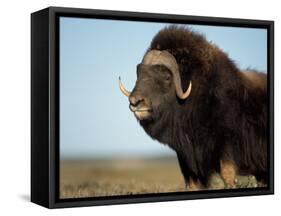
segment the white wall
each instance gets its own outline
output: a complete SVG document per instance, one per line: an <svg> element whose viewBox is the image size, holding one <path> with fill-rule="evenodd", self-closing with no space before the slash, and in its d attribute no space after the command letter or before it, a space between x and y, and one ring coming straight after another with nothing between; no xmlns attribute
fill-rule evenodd
<svg viewBox="0 0 281 216"><path fill-rule="evenodd" d="M280 59L280 44L278 40L281 36L281 22L280 7L277 0L257 1L234 0L228 1L213 0L209 1L198 0L188 1L173 0L165 3L161 1L143 0L137 1L105 0L101 1L85 0L74 1L60 0L53 1L49 0L41 0L21 1L7 0L1 2L0 11L0 31L0 51L1 55L0 66L0 96L1 100L0 111L0 143L1 147L0 202L0 215L7 215L19 214L38 215L120 215L171 215L175 214L192 215L207 215L211 214L222 215L264 215L278 211L280 204L280 161L279 157L280 153L279 141L281 140L280 133L280 106L279 93L281 89L280 67L280 61L275 62L275 81L276 85L275 92L275 121L276 125L275 148L275 168L276 196L267 196L188 201L175 202L97 207L68 209L62 210L48 210L28 202L30 187L30 13L48 6L62 6L103 9L180 14L257 19L275 20L275 33L276 43L275 48L276 60Z"/></svg>

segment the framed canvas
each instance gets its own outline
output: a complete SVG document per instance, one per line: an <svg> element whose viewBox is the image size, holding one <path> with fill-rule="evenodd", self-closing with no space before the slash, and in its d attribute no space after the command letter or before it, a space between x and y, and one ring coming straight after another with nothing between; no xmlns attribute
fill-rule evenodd
<svg viewBox="0 0 281 216"><path fill-rule="evenodd" d="M274 194L273 118L274 22L270 21L159 14L68 8L51 7L36 12L31 15L31 172L31 201L49 208L179 200Z"/></svg>

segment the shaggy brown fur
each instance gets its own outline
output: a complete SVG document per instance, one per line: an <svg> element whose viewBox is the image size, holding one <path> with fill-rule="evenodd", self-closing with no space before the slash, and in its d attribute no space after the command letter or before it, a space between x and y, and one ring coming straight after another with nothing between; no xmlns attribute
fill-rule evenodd
<svg viewBox="0 0 281 216"><path fill-rule="evenodd" d="M170 26L160 31L153 39L149 50L167 50L175 57L179 66L183 90L187 89L190 79L192 83L192 93L186 100L179 100L175 95L175 101L170 103L166 95L157 109L160 113L148 121L139 121L148 134L153 138L169 146L177 152L179 162L182 172L187 184L197 182L205 187L208 185L208 179L213 172L220 172L221 161L232 162L236 172L242 175L254 174L257 178L267 182L268 176L267 153L267 75L253 71L240 71L231 59L220 49L215 45L207 41L205 37L187 28ZM134 91L142 92L146 96L148 91L152 96L157 89L142 86L141 81L138 81Z"/></svg>

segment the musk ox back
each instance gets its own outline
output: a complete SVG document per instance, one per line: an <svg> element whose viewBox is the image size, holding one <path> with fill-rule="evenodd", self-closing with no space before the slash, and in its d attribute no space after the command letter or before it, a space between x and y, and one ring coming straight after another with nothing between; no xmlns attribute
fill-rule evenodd
<svg viewBox="0 0 281 216"><path fill-rule="evenodd" d="M160 31L153 39L142 61L137 67L137 79L136 84L132 92L126 90L120 80L119 86L122 92L129 97L130 108L148 135L173 149L177 154L179 164L187 185L191 189L200 189L208 187L210 176L215 172L219 172L227 185L233 187L237 175L255 175L257 179L267 182L268 178L267 151L267 78L265 74L254 71L240 71L227 55L215 45L208 42L203 36L184 27L170 26Z"/></svg>

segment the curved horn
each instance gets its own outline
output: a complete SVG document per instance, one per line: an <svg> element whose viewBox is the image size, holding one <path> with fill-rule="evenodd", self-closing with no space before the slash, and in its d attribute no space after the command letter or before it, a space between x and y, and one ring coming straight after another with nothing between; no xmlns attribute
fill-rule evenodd
<svg viewBox="0 0 281 216"><path fill-rule="evenodd" d="M182 100L187 99L191 92L192 86L191 80L188 88L185 92L183 92L181 84L180 72L179 71L178 65L174 56L167 51L151 50L151 51L147 53L143 59L142 63L145 64L162 64L166 66L172 73L173 75L173 79L177 96Z"/></svg>
<svg viewBox="0 0 281 216"><path fill-rule="evenodd" d="M121 77L119 75L119 87L121 91L125 96L130 97L128 96L132 93L130 91L126 90L126 88L124 86L121 81Z"/></svg>
<svg viewBox="0 0 281 216"><path fill-rule="evenodd" d="M183 100L187 98L188 98L189 94L190 95L192 87L192 82L190 81L188 88L185 92L183 92L181 84L180 74L178 68L179 67L175 68L171 69L171 70L173 74L173 78L176 91L178 97Z"/></svg>

